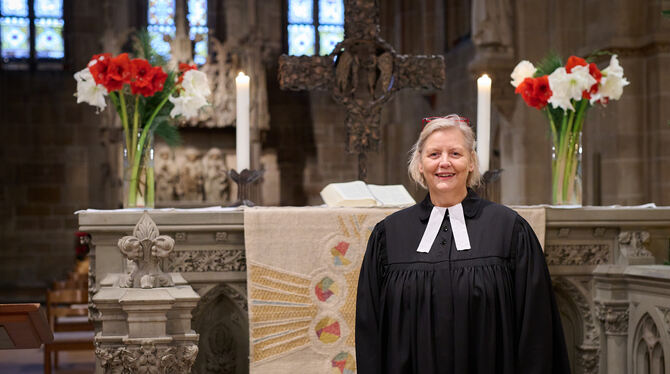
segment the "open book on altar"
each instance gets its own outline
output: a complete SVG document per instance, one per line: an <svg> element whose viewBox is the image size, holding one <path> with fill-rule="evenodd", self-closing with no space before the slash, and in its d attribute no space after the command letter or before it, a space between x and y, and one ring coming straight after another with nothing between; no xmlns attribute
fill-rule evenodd
<svg viewBox="0 0 670 374"><path fill-rule="evenodd" d="M415 201L403 185L377 185L367 184L362 181L354 181L342 183L332 183L326 186L320 193L323 200L330 207L373 207L377 206L390 207L400 207L414 205Z"/></svg>

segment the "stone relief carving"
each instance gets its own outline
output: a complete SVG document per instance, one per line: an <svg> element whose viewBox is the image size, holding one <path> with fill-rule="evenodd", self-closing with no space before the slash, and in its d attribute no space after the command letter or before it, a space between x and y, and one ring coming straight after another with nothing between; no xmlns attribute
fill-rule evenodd
<svg viewBox="0 0 670 374"><path fill-rule="evenodd" d="M566 277L555 277L552 278L552 284L555 289L565 292L574 303L581 315L583 327L583 337L582 346L590 348L599 346L600 337L593 315L592 307L589 302L589 295L582 292L576 282Z"/></svg>
<svg viewBox="0 0 670 374"><path fill-rule="evenodd" d="M211 148L205 155L203 159L204 177L204 196L206 201L213 202L220 202L229 195L229 187L227 173L227 169L225 165L223 152L217 148Z"/></svg>
<svg viewBox="0 0 670 374"><path fill-rule="evenodd" d="M510 0L472 0L472 39L475 45L479 47L491 47L503 51L513 48L512 42L513 6Z"/></svg>
<svg viewBox="0 0 670 374"><path fill-rule="evenodd" d="M147 212L145 211L136 225L131 236L125 236L118 240L118 248L125 257L133 262L135 266L133 270L128 274L122 275L119 279L119 287L134 288L150 288L166 286L174 286L174 282L170 276L162 271L159 265L159 259L167 257L173 249L175 244L174 240L170 237L165 235L159 235L159 231L156 225Z"/></svg>
<svg viewBox="0 0 670 374"><path fill-rule="evenodd" d="M176 159L177 167L179 171L179 179L176 188L176 195L179 200L192 201L203 201L204 195L203 187L204 183L204 178L202 160L202 154L196 149L192 147L188 147L185 151L182 156Z"/></svg>
<svg viewBox="0 0 670 374"><path fill-rule="evenodd" d="M157 201L164 203L177 201L194 202L206 202L219 203L230 200L231 181L228 176L228 168L225 161L225 154L220 148L212 147L203 156L201 151L192 147L184 149L180 148L172 149L166 146L159 146L156 150L155 168L156 178L156 193Z"/></svg>
<svg viewBox="0 0 670 374"><path fill-rule="evenodd" d="M265 75L265 65L268 61L266 55L275 55L267 51L267 44L255 31L244 38L240 39L230 38L224 42L210 36L210 53L207 63L199 69L207 75L212 89L211 106L206 107L202 110L197 118L181 121L180 126L198 126L212 128L234 126L236 118L236 97L235 78L241 70L251 77L250 122L261 130L268 130L270 122Z"/></svg>
<svg viewBox="0 0 670 374"><path fill-rule="evenodd" d="M168 261L167 266L168 271L175 272L194 272L217 271L246 271L246 260L243 249L230 249L228 250L205 250L183 251L175 251Z"/></svg>
<svg viewBox="0 0 670 374"><path fill-rule="evenodd" d="M550 245L546 246L545 251L546 260L548 265L596 265L609 263L610 251L610 246L607 244L585 244L583 245Z"/></svg>
<svg viewBox="0 0 670 374"><path fill-rule="evenodd" d="M139 373L158 374L189 373L198 353L198 345L191 343L187 343L177 347L157 346L150 344L144 344L140 346L129 346L103 347L99 344L96 346L95 353L105 373Z"/></svg>
<svg viewBox="0 0 670 374"><path fill-rule="evenodd" d="M582 368L582 374L594 374L598 373L599 369L599 353L600 351L598 347L590 347L578 346L576 352L577 350L577 362L578 366Z"/></svg>
<svg viewBox="0 0 670 374"><path fill-rule="evenodd" d="M155 194L157 201L173 201L176 197L176 186L179 179L179 175L177 166L174 160L173 154L169 147L165 145L156 147L155 154L156 154L154 163L155 173Z"/></svg>
<svg viewBox="0 0 670 374"><path fill-rule="evenodd" d="M628 331L629 317L629 307L628 303L608 304L597 302L595 304L596 315L599 321L604 325L605 333L609 335L627 335Z"/></svg>
<svg viewBox="0 0 670 374"><path fill-rule="evenodd" d="M629 231L622 231L617 238L621 255L626 258L645 257L649 257L653 258L653 255L646 248L649 243L650 236L649 232L643 231L637 231L633 232Z"/></svg>
<svg viewBox="0 0 670 374"><path fill-rule="evenodd" d="M670 334L670 308L656 307L663 316L663 320L665 324L666 331Z"/></svg>

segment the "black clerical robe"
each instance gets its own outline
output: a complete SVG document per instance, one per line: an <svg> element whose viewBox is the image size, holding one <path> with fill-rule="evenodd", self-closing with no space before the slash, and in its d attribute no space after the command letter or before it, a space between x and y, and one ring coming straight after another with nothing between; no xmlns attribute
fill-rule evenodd
<svg viewBox="0 0 670 374"><path fill-rule="evenodd" d="M436 373L527 374L570 373L562 328L545 259L540 244L528 223L513 210L480 198L470 189L462 203L471 249L458 252L454 241L447 211L439 232L428 254L415 251L424 233L433 206L428 196L419 204L392 214L376 225L370 237L360 273L356 314L356 358L358 374L431 374Z"/></svg>

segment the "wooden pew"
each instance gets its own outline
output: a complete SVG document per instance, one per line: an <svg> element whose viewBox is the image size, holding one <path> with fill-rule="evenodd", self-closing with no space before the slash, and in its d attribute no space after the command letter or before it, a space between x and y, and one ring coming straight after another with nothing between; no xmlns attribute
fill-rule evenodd
<svg viewBox="0 0 670 374"><path fill-rule="evenodd" d="M78 289L47 290L47 314L51 330L55 332L53 342L44 345L44 374L51 374L51 353L54 352L54 367L58 368L58 352L72 350L94 350L94 333L92 324L87 324L87 328L82 330L78 329L65 328L61 323L57 323L58 320L67 317L80 317L87 316L87 310L84 306L88 303L88 293L87 289L78 288Z"/></svg>

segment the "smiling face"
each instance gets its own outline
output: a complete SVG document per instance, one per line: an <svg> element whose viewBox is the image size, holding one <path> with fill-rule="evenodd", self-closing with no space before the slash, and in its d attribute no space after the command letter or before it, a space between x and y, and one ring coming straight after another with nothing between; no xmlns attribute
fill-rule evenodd
<svg viewBox="0 0 670 374"><path fill-rule="evenodd" d="M467 147L466 139L460 129L453 127L436 131L427 138L421 152L421 161L419 165L419 170L424 178L434 204L440 206L449 206L459 203L467 194L467 184L468 174L474 170L474 164L471 160L470 151Z"/></svg>

